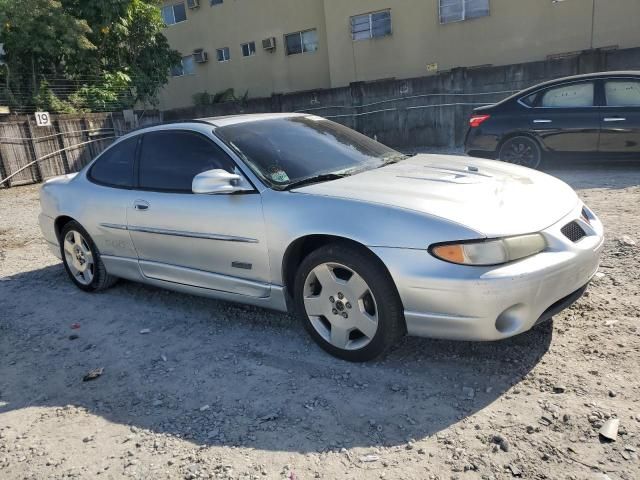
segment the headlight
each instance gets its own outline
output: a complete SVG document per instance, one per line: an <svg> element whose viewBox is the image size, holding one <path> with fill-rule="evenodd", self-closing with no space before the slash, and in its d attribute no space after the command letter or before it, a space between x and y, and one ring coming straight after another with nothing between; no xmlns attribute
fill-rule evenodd
<svg viewBox="0 0 640 480"><path fill-rule="evenodd" d="M495 239L446 243L432 245L429 249L430 253L437 258L452 263L479 266L487 266L503 264L530 256L543 251L547 245L544 237L540 234L530 234L526 235Z"/></svg>

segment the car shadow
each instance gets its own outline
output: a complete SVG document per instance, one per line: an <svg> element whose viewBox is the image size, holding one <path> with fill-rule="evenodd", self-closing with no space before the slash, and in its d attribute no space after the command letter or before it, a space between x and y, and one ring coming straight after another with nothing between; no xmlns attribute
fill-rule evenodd
<svg viewBox="0 0 640 480"><path fill-rule="evenodd" d="M408 338L381 360L365 364L352 364L333 358L314 345L291 315L190 296L123 281L102 294L87 294L72 286L60 264L0 279L0 352L0 417L6 412L37 406L81 406L111 422L177 435L198 445L245 446L263 450L309 452L340 448L390 446L428 437L468 417L497 400L516 383L523 379L547 352L553 334L549 323L515 338L495 343L474 343ZM105 368L100 377L83 383L83 376L94 368Z"/></svg>

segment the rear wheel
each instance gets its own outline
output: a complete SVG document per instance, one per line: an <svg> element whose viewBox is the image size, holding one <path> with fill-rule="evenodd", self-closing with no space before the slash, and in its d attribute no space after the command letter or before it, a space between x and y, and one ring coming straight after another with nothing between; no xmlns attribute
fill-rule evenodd
<svg viewBox="0 0 640 480"><path fill-rule="evenodd" d="M309 334L325 350L335 356L350 361L360 362L369 360L381 354L396 342L404 332L404 322L402 305L394 284L387 271L372 254L350 245L331 244L314 251L304 259L297 272L294 293L296 310Z"/></svg>
<svg viewBox="0 0 640 480"><path fill-rule="evenodd" d="M72 221L64 226L60 235L61 243L61 252L65 269L71 279L77 287L85 291L92 292L103 290L112 286L118 279L108 274L96 246L87 232L79 223Z"/></svg>
<svg viewBox="0 0 640 480"><path fill-rule="evenodd" d="M522 136L517 136L508 139L503 143L499 151L498 159L507 162L535 169L540 168L542 161L542 151L538 143L530 137Z"/></svg>

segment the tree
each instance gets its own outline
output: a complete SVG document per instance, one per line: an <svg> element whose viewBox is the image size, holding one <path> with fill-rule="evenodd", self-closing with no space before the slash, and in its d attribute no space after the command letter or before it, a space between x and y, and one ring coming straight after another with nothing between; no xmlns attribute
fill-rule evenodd
<svg viewBox="0 0 640 480"><path fill-rule="evenodd" d="M29 110L45 107L52 111L113 110L132 107L138 104L155 104L158 90L167 83L170 68L180 62L180 55L170 48L162 32L164 27L157 0L31 0L28 10L23 2L16 0L0 0L0 43L5 43L7 68L4 84L5 94L14 107Z"/></svg>

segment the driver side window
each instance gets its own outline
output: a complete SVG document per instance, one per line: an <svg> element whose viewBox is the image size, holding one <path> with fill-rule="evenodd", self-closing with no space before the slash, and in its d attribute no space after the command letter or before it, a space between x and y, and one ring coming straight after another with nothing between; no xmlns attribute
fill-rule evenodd
<svg viewBox="0 0 640 480"><path fill-rule="evenodd" d="M222 149L198 133L187 131L155 131L144 135L140 157L139 176L139 184L142 189L186 193L192 193L192 179L200 173L214 169L222 169L230 172L234 171L235 164Z"/></svg>

